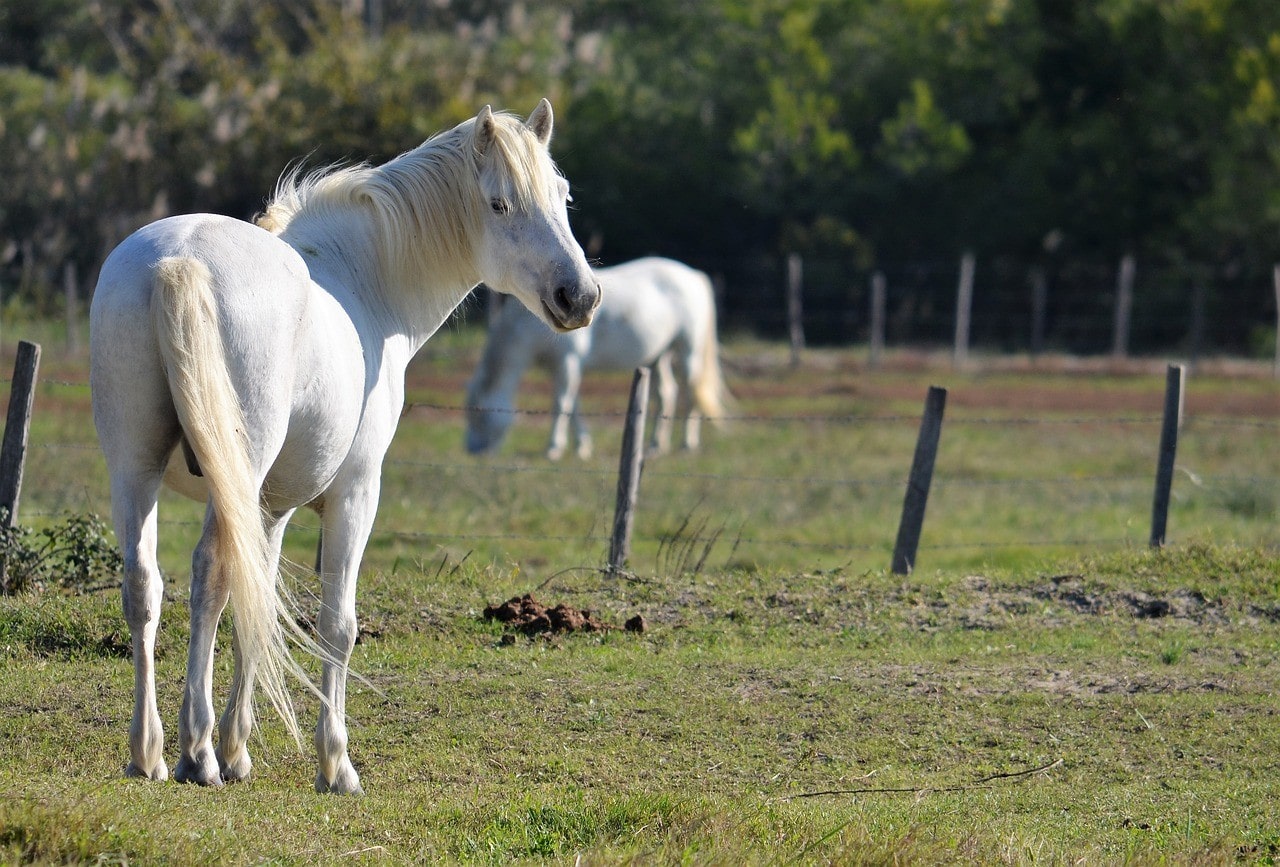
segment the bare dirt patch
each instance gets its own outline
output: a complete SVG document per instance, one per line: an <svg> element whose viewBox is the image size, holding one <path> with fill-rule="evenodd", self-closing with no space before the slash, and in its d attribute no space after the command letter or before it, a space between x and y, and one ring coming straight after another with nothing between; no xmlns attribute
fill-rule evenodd
<svg viewBox="0 0 1280 867"><path fill-rule="evenodd" d="M1012 618L1034 614L1046 625L1062 625L1071 617L1107 617L1183 620L1197 625L1222 625L1231 621L1233 615L1220 600L1209 599L1194 589L1174 588L1163 594L1106 587L1078 575L1059 575L1033 586L1020 588L996 588L979 575L969 578L960 599L933 602L925 606L928 610L928 625L936 627L939 621L956 621L969 629L998 629Z"/></svg>

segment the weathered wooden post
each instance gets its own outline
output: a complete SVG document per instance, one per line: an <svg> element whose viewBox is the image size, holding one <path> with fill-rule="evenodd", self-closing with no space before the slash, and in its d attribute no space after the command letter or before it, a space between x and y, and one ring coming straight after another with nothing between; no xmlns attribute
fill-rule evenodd
<svg viewBox="0 0 1280 867"><path fill-rule="evenodd" d="M1175 464L1178 435L1182 420L1183 400L1184 368L1179 365L1170 365L1167 370L1165 397L1155 487L1153 501L1150 547L1159 548L1165 544L1168 512Z"/></svg>
<svg viewBox="0 0 1280 867"><path fill-rule="evenodd" d="M76 355L79 351L78 292L77 270L75 263L70 261L64 264L63 275L63 283L66 329L66 347L68 355Z"/></svg>
<svg viewBox="0 0 1280 867"><path fill-rule="evenodd" d="M1048 283L1045 268L1037 264L1030 269L1029 278L1031 290L1031 316L1030 355L1036 359L1044 350L1048 301Z"/></svg>
<svg viewBox="0 0 1280 867"><path fill-rule="evenodd" d="M23 472L41 348L38 344L21 341L18 346L3 439L0 445L0 506L6 526L16 526ZM7 560L0 557L0 587L7 586Z"/></svg>
<svg viewBox="0 0 1280 867"><path fill-rule="evenodd" d="M608 563L609 571L616 573L622 570L629 556L632 530L643 463L645 419L649 395L650 373L649 368L637 368L633 377L626 421L621 448L614 521Z"/></svg>
<svg viewBox="0 0 1280 867"><path fill-rule="evenodd" d="M928 392L909 478L892 561L892 570L895 574L908 575L914 568L940 436L947 392L944 388L931 386Z"/></svg>
<svg viewBox="0 0 1280 867"><path fill-rule="evenodd" d="M1133 299L1133 290L1136 267L1135 257L1131 254L1126 254L1121 261L1118 274L1113 326L1113 341L1112 356L1116 359L1126 358L1128 354L1131 314Z"/></svg>
<svg viewBox="0 0 1280 867"><path fill-rule="evenodd" d="M968 360L973 292L976 262L973 252L966 252L961 259L957 293L954 353L953 363L957 368L963 366Z"/></svg>
<svg viewBox="0 0 1280 867"><path fill-rule="evenodd" d="M1277 308L1277 325L1275 347L1275 352L1273 366L1273 377L1280 378L1280 264L1273 266L1273 288L1276 300Z"/></svg>
<svg viewBox="0 0 1280 867"><path fill-rule="evenodd" d="M880 365L884 348L887 283L885 274L881 271L877 271L871 278L871 321L869 366L875 368Z"/></svg>
<svg viewBox="0 0 1280 867"><path fill-rule="evenodd" d="M1197 279L1192 288L1192 312L1189 339L1189 366L1192 372L1196 371L1203 347L1205 327L1206 288L1203 280Z"/></svg>
<svg viewBox="0 0 1280 867"><path fill-rule="evenodd" d="M801 355L805 346L802 317L802 293L803 271L802 260L799 254L792 253L787 256L787 303L789 336L792 367L798 367L801 362Z"/></svg>

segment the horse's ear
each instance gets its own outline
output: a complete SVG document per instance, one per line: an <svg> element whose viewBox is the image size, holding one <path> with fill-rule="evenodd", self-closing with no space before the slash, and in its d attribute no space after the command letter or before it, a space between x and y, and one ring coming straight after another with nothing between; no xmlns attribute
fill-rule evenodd
<svg viewBox="0 0 1280 867"><path fill-rule="evenodd" d="M491 106L485 105L475 119L474 132L474 146L477 154L484 155L495 138L496 132L496 124Z"/></svg>
<svg viewBox="0 0 1280 867"><path fill-rule="evenodd" d="M551 138L554 121L552 106L547 99L543 97L528 118L526 124L534 133L541 144L547 145Z"/></svg>

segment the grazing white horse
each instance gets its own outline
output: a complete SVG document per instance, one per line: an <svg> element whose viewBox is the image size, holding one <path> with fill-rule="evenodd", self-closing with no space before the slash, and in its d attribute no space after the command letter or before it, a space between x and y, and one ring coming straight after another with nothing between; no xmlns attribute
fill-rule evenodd
<svg viewBox="0 0 1280 867"><path fill-rule="evenodd" d="M566 184L547 152L554 119L544 99L525 121L484 108L478 115L389 162L285 176L257 225L210 214L171 217L139 229L112 252L102 268L91 310L91 381L94 418L109 470L114 524L124 555L123 608L131 633L136 675L127 776L167 778L154 675L154 649L164 587L156 561L158 492L162 482L209 503L192 565L190 642L175 778L210 786L248 777L251 765L246 746L254 719L252 692L257 681L301 744L286 682L290 672L309 682L290 653L288 630L322 657L315 789L345 794L362 791L347 751L344 684L356 635L355 582L379 497L381 465L402 410L405 366L478 281L515 296L556 331L585 326L599 302L600 288L568 226ZM315 640L304 637L277 586L279 553L287 520L303 505L320 513L324 544L319 568L322 590ZM216 627L228 601L233 609L235 669L215 751L211 681Z"/></svg>
<svg viewBox="0 0 1280 867"><path fill-rule="evenodd" d="M474 454L498 448L514 418L514 395L524 371L533 362L551 371L554 381L551 434L546 456L558 461L567 450L570 422L577 441L577 454L589 458L593 444L579 409L579 393L583 372L589 369L627 369L653 365L660 408L654 423L651 447L659 453L669 450L673 417L684 419L684 446L693 450L699 446L701 416L716 420L723 416L727 394L720 371L714 295L708 276L671 259L650 257L595 271L604 289L603 301L591 325L567 334L556 334L518 305L503 304L490 324L486 346L467 388L467 449Z"/></svg>

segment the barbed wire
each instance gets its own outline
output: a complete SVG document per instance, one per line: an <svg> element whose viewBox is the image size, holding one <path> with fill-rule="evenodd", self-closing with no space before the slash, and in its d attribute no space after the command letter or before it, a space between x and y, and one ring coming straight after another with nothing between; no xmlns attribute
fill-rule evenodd
<svg viewBox="0 0 1280 867"><path fill-rule="evenodd" d="M893 546L881 543L814 542L791 539L719 534L694 533L680 536L654 535L636 535L635 542L690 544L696 546L712 545L723 540L732 548L765 546L836 553L890 553ZM438 542L445 540L465 542L549 542L609 545L610 537L602 535L557 535L510 533L464 533L384 528L378 531L381 535L405 541ZM968 541L920 544L918 549L939 551L973 549L992 550L1053 547L1082 548L1141 544L1142 540L1135 538L1089 539L1067 538L1063 539L1035 539L1011 541ZM158 525L196 529L204 525L198 520L161 519ZM322 528L313 524L290 522L290 531L319 536ZM58 517L57 513L35 510L31 515L50 518Z"/></svg>
<svg viewBox="0 0 1280 867"><path fill-rule="evenodd" d="M1163 418L1157 415L1117 416L1013 417L989 416L967 416L954 413L945 420L947 425L1033 426L1106 424L1119 426L1159 424ZM836 414L731 414L720 417L724 422L867 424L884 424L919 423L920 416L911 414L879 415ZM467 407L463 405L409 400L403 407L402 416L416 410L426 410L453 414L478 413L508 414L517 417L541 418L555 415L551 409L524 408L506 409ZM1280 430L1280 419L1264 419L1186 414L1183 424ZM625 410L578 412L580 418L622 420L626 418ZM53 379L43 379L41 385L89 389L87 382ZM663 414L655 417L676 421L677 417ZM12 380L0 379L0 383L7 384Z"/></svg>
<svg viewBox="0 0 1280 867"><path fill-rule="evenodd" d="M655 535L638 532L633 539L641 544L710 546L722 541L733 549L762 547L843 554L875 552L888 554L892 546L884 542L808 541L719 531L710 534L702 532ZM786 476L664 470L660 462L645 467L645 479L750 484L903 488L907 477L878 477ZM419 543L549 543L605 547L611 539L597 533L548 535L543 533L467 533L398 528L376 528L381 537ZM488 472L496 476L519 473L577 476L610 481L617 477L615 468L559 464L423 461L392 457L385 462L390 466L450 474ZM968 474L950 476L943 472L934 475L934 488L1035 488L1094 485L1150 485L1150 474L1056 475L1037 478L976 478ZM1139 538L1095 538L972 540L921 543L920 551L1033 549L1050 547L1078 549L1146 544ZM1021 426L1077 425L1082 426L1159 425L1161 416L1119 416L1015 417L952 415L946 425ZM919 424L918 415L867 415L845 414L751 415L732 415L729 421L750 423L863 424ZM1180 466L1193 485L1275 485L1277 478L1235 474L1205 475ZM1187 420L1199 425L1257 430L1280 429L1280 420L1191 415ZM33 447L44 450L98 450L98 443L87 441L32 442ZM405 405L405 414L415 410L463 413L466 407L455 404L412 402ZM492 410L530 418L551 416L551 410ZM313 524L293 522L290 531L319 535L322 528ZM625 412L597 412L582 414L594 418L625 419ZM60 387L87 388L85 383L46 379L45 383ZM161 520L167 526L201 527L201 521ZM51 512L29 512L37 517L53 517ZM86 491L73 496L92 502Z"/></svg>
<svg viewBox="0 0 1280 867"><path fill-rule="evenodd" d="M644 472L647 479L691 480L746 483L865 487L900 487L906 483L906 477L774 476L682 471L666 472L647 465ZM577 475L609 480L616 478L616 468L575 466L559 463L533 464L418 461L401 458L388 458L384 464L450 474L488 472L494 475L513 474ZM1087 484L1116 484L1149 483L1152 476L1144 474L1058 476L985 479L937 472L933 478L933 485L939 487L1027 487ZM1221 483L1280 484L1280 477L1270 476L1199 473L1183 468L1195 483L1214 482ZM98 443L74 442L31 443L32 448L47 450L67 449L97 451Z"/></svg>
<svg viewBox="0 0 1280 867"><path fill-rule="evenodd" d="M734 414L720 416L718 420L730 423L745 422L777 423L784 422L848 424L919 424L919 414L863 415L839 413L835 414ZM1144 425L1161 423L1162 416L1144 416L1122 417L1094 416L1051 418L1014 417L1010 418L970 416L949 416L946 424L1011 425L1085 425L1091 424ZM478 413L533 418L550 417L557 414L555 410L532 408L489 408L422 402L410 402L405 404L402 415L419 409L456 414ZM579 418L624 420L628 414L623 410L610 411L578 411ZM666 414L653 414L656 419L675 421L680 417Z"/></svg>

